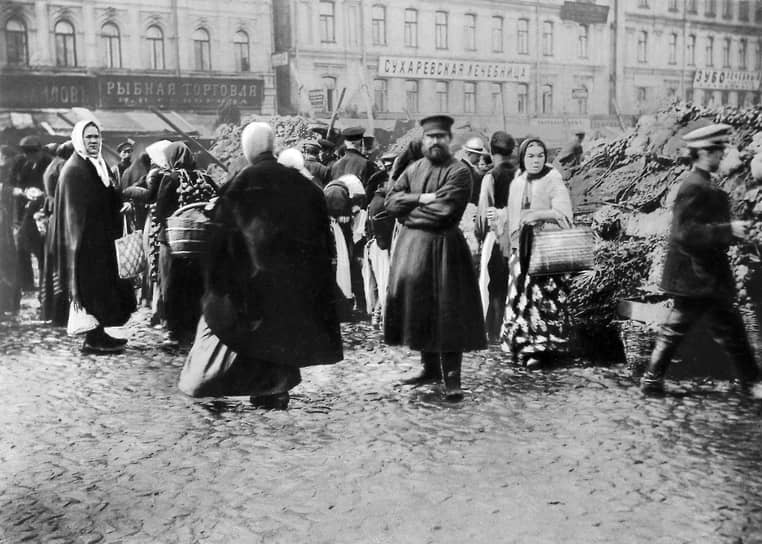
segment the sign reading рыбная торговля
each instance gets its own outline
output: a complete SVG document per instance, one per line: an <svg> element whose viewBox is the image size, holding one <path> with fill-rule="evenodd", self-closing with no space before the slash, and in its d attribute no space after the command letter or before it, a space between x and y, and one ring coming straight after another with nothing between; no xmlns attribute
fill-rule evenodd
<svg viewBox="0 0 762 544"><path fill-rule="evenodd" d="M163 77L134 75L102 75L98 77L101 108L133 107L156 107L173 109L194 108L216 108L223 99L232 99L240 106L251 108L260 108L263 100L264 82L260 79L211 78L181 77Z"/></svg>
<svg viewBox="0 0 762 544"><path fill-rule="evenodd" d="M529 82L530 68L528 64L478 61L466 61L462 60L413 57L400 57L380 56L378 63L378 75L388 77L420 78L429 79L462 80L481 80L505 82Z"/></svg>

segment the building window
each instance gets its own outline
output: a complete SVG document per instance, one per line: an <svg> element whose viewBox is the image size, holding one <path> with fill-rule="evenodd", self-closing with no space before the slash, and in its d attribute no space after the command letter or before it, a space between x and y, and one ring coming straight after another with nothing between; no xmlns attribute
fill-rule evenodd
<svg viewBox="0 0 762 544"><path fill-rule="evenodd" d="M697 0L687 0L686 3L686 10L688 13L695 14L697 13Z"/></svg>
<svg viewBox="0 0 762 544"><path fill-rule="evenodd" d="M589 28L587 25L582 24L578 25L577 50L578 57L583 59L588 58L588 50Z"/></svg>
<svg viewBox="0 0 762 544"><path fill-rule="evenodd" d="M706 0L705 7L705 16L710 17L715 17L716 15L716 0Z"/></svg>
<svg viewBox="0 0 762 544"><path fill-rule="evenodd" d="M740 21L749 22L750 9L749 0L739 0L738 5L738 17ZM761 4L758 2L759 6Z"/></svg>
<svg viewBox="0 0 762 544"><path fill-rule="evenodd" d="M729 91L726 90L722 90L720 94L720 101L722 105L726 105L729 104Z"/></svg>
<svg viewBox="0 0 762 544"><path fill-rule="evenodd" d="M500 16L492 16L492 52L504 52L503 35L503 25L504 19Z"/></svg>
<svg viewBox="0 0 762 544"><path fill-rule="evenodd" d="M528 113L528 84L519 83L517 87L517 113Z"/></svg>
<svg viewBox="0 0 762 544"><path fill-rule="evenodd" d="M102 26L101 33L101 37L103 49L105 67L110 68L122 68L120 37L118 27L112 23L107 23Z"/></svg>
<svg viewBox="0 0 762 544"><path fill-rule="evenodd" d="M694 94L692 89L686 89L685 94L685 100L688 102L693 102Z"/></svg>
<svg viewBox="0 0 762 544"><path fill-rule="evenodd" d="M242 72L248 72L250 69L250 51L248 34L243 31L238 31L234 37L234 49L236 60L237 69Z"/></svg>
<svg viewBox="0 0 762 544"><path fill-rule="evenodd" d="M714 45L714 38L710 36L707 38L706 47L706 55L705 63L707 67L713 67L714 65L713 55Z"/></svg>
<svg viewBox="0 0 762 544"><path fill-rule="evenodd" d="M321 0L319 4L319 15L320 37L321 43L335 43L335 6L333 1Z"/></svg>
<svg viewBox="0 0 762 544"><path fill-rule="evenodd" d="M520 54L529 54L529 19L518 19L517 36L517 52Z"/></svg>
<svg viewBox="0 0 762 544"><path fill-rule="evenodd" d="M476 14L465 14L464 33L464 46L466 50L472 51L476 50Z"/></svg>
<svg viewBox="0 0 762 544"><path fill-rule="evenodd" d="M645 103L647 99L647 88L645 87L637 87L637 99L638 105L643 106Z"/></svg>
<svg viewBox="0 0 762 544"><path fill-rule="evenodd" d="M687 40L686 49L686 61L689 66L695 66L695 61L696 57L695 53L696 47L696 35L689 35Z"/></svg>
<svg viewBox="0 0 762 544"><path fill-rule="evenodd" d="M678 35L675 33L671 33L669 40L669 64L677 64L677 43Z"/></svg>
<svg viewBox="0 0 762 544"><path fill-rule="evenodd" d="M418 12L414 9L406 9L404 16L404 45L408 47L418 47Z"/></svg>
<svg viewBox="0 0 762 544"><path fill-rule="evenodd" d="M149 68L155 70L165 70L164 45L163 32L156 26L151 26L147 29L146 38L149 48Z"/></svg>
<svg viewBox="0 0 762 544"><path fill-rule="evenodd" d="M552 56L554 51L553 36L553 22L549 21L545 21L543 24L543 55L548 56Z"/></svg>
<svg viewBox="0 0 762 544"><path fill-rule="evenodd" d="M322 80L326 103L327 112L333 111L336 88L336 78L331 76L324 76Z"/></svg>
<svg viewBox="0 0 762 544"><path fill-rule="evenodd" d="M755 49L755 70L759 71L762 70L762 40L758 40L756 44Z"/></svg>
<svg viewBox="0 0 762 544"><path fill-rule="evenodd" d="M7 63L11 65L28 65L27 33L26 28L22 21L14 19L9 19L6 23L5 29L6 35L6 55Z"/></svg>
<svg viewBox="0 0 762 544"><path fill-rule="evenodd" d="M641 63L646 63L648 55L648 35L646 31L641 31L638 33L637 50L637 61Z"/></svg>
<svg viewBox="0 0 762 544"><path fill-rule="evenodd" d="M638 5L639 8L649 8L648 0L639 0Z"/></svg>
<svg viewBox="0 0 762 544"><path fill-rule="evenodd" d="M374 82L374 104L376 112L388 112L388 88L387 81L382 79L376 79Z"/></svg>
<svg viewBox="0 0 762 544"><path fill-rule="evenodd" d="M408 113L417 113L419 110L419 100L418 81L414 80L405 80L406 104Z"/></svg>
<svg viewBox="0 0 762 544"><path fill-rule="evenodd" d="M474 113L476 110L476 84L473 82L464 82L464 113Z"/></svg>
<svg viewBox="0 0 762 544"><path fill-rule="evenodd" d="M576 99L577 104L578 114L588 114L588 88L584 85L580 85L579 89L582 91L579 98Z"/></svg>
<svg viewBox="0 0 762 544"><path fill-rule="evenodd" d="M204 29L199 28L194 32L193 37L194 61L195 70L200 71L211 71L210 40L208 32Z"/></svg>
<svg viewBox="0 0 762 544"><path fill-rule="evenodd" d="M671 12L677 12L678 10L678 0L669 0L668 6L668 10Z"/></svg>
<svg viewBox="0 0 762 544"><path fill-rule="evenodd" d="M374 5L372 8L372 37L373 45L386 45L386 8L382 5Z"/></svg>
<svg viewBox="0 0 762 544"><path fill-rule="evenodd" d="M435 86L435 90L437 99L437 112L441 113L445 113L449 111L449 95L448 82L444 81L437 81Z"/></svg>
<svg viewBox="0 0 762 544"><path fill-rule="evenodd" d="M503 100L502 85L499 83L492 83L490 87L491 105L491 113L496 114L503 114Z"/></svg>
<svg viewBox="0 0 762 544"><path fill-rule="evenodd" d="M70 67L77 66L76 47L74 27L67 21L63 20L56 23L54 30L55 36L56 60L56 65L62 67Z"/></svg>
<svg viewBox="0 0 762 544"><path fill-rule="evenodd" d="M437 11L435 14L435 45L436 49L447 49L448 45L448 13L443 11Z"/></svg>
<svg viewBox="0 0 762 544"><path fill-rule="evenodd" d="M738 56L739 58L739 69L743 70L747 69L747 39L740 39L739 42Z"/></svg>
<svg viewBox="0 0 762 544"><path fill-rule="evenodd" d="M722 0L722 17L726 19L728 19L732 18L732 0Z"/></svg>
<svg viewBox="0 0 762 544"><path fill-rule="evenodd" d="M542 99L542 113L548 114L553 112L553 86L549 84L545 84L542 88L541 101Z"/></svg>
<svg viewBox="0 0 762 544"><path fill-rule="evenodd" d="M723 67L728 69L731 65L731 38L725 38L723 42L723 53L722 51L723 59Z"/></svg>
<svg viewBox="0 0 762 544"><path fill-rule="evenodd" d="M755 8L755 22L758 23L762 23L762 3L758 0L757 0Z"/></svg>

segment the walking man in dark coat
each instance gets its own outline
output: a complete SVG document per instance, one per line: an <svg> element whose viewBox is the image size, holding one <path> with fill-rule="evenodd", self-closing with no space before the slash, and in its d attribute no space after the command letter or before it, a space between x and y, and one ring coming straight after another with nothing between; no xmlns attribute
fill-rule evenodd
<svg viewBox="0 0 762 544"><path fill-rule="evenodd" d="M319 161L318 157L320 150L320 144L314 141L308 141L303 144L303 152L305 167L313 176L313 180L322 190L331 180L330 169Z"/></svg>
<svg viewBox="0 0 762 544"><path fill-rule="evenodd" d="M687 133L684 138L694 163L692 171L684 179L675 199L669 245L661 285L662 289L674 298L674 306L659 331L649 366L640 384L645 394L663 394L665 377L669 364L685 335L700 318L706 315L711 333L730 355L740 387L756 394L758 389L759 370L746 334L742 318L733 303L736 294L734 281L726 251L735 238L743 238L749 222L731 220L729 196L712 183L711 174L719 168L731 126L722 124L715 124Z"/></svg>
<svg viewBox="0 0 762 544"><path fill-rule="evenodd" d="M372 162L367 159L363 154L361 149L363 140L364 129L361 127L352 127L345 129L342 133L345 139L346 152L343 157L331 166L331 179L334 180L346 174L352 174L358 177L362 183L363 187L367 187L370 177L375 173L376 169Z"/></svg>
<svg viewBox="0 0 762 544"><path fill-rule="evenodd" d="M234 363L206 382L192 384L181 375L181 389L193 396L250 394L252 405L283 410L289 403L289 390L301 382L300 367L335 363L344 358L335 301L331 235L325 199L321 190L296 170L277 163L273 154L274 134L269 125L257 122L247 125L241 136L244 155L251 162L222 191L214 211L214 220L219 226L211 237L206 274L206 288L203 300L203 315L209 330L236 354ZM191 375L194 364L204 365L206 361L189 359L183 373ZM203 341L205 334L198 334L196 343Z"/></svg>
<svg viewBox="0 0 762 544"><path fill-rule="evenodd" d="M412 163L395 182L386 199L386 208L402 225L393 251L384 324L385 341L392 345L405 345L422 352L423 373L405 382L416 385L443 379L447 400L458 401L464 397L461 388L462 352L485 349L486 337L477 283L469 249L458 226L471 194L471 177L465 165L451 156L449 149L453 120L450 116L439 115L422 119L424 158Z"/></svg>

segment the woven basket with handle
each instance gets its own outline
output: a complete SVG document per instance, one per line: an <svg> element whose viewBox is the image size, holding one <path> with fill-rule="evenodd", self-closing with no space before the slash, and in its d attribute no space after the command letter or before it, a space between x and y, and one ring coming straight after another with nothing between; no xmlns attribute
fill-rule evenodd
<svg viewBox="0 0 762 544"><path fill-rule="evenodd" d="M594 236L592 230L586 227L577 227L569 229L547 231L543 230L535 231L533 235L530 258L527 271L530 276L536 276L575 272L593 268L593 252Z"/></svg>
<svg viewBox="0 0 762 544"><path fill-rule="evenodd" d="M211 220L202 212L208 202L198 202L180 208L171 216L167 218L166 237L172 255L178 257L197 257L202 255L206 252L208 243L208 231Z"/></svg>

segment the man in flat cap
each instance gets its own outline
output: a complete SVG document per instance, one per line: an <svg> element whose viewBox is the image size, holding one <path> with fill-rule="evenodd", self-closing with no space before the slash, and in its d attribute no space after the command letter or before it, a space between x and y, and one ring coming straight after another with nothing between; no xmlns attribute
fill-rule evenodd
<svg viewBox="0 0 762 544"><path fill-rule="evenodd" d="M122 176L126 170L131 164L131 160L134 148L134 140L128 139L120 143L119 143L116 149L120 158L119 162L111 169L116 178L118 183L121 181Z"/></svg>
<svg viewBox="0 0 762 544"><path fill-rule="evenodd" d="M580 129L575 131L573 139L563 147L557 156L554 161L554 166L561 172L564 179L566 180L570 178L574 169L582 163L583 151L582 142L585 137L585 131Z"/></svg>
<svg viewBox="0 0 762 544"><path fill-rule="evenodd" d="M330 169L336 161L337 159L335 152L335 144L329 140L321 138L317 141L320 147L320 151L318 157L319 161L330 170Z"/></svg>
<svg viewBox="0 0 762 544"><path fill-rule="evenodd" d="M303 144L303 152L305 167L313 176L313 181L322 189L331 181L329 168L322 164L318 158L321 148L317 141L308 141Z"/></svg>
<svg viewBox="0 0 762 544"><path fill-rule="evenodd" d="M459 225L471 193L472 181L466 165L452 157L449 147L453 120L450 116L438 115L422 119L421 124L423 129L422 148L424 157L408 166L394 183L386 198L386 209L401 225L392 257L384 324L384 340L391 345L406 345L421 352L423 373L402 383L417 385L443 380L446 400L459 401L464 397L461 388L461 367L463 352L484 349L487 344L477 283L469 249Z"/></svg>
<svg viewBox="0 0 762 544"><path fill-rule="evenodd" d="M693 163L693 168L684 178L675 198L669 244L660 288L674 298L674 306L660 328L648 368L641 381L641 390L647 394L664 394L664 378L672 358L686 334L699 319L706 315L711 335L727 352L731 359L739 386L744 391L758 392L759 370L739 312L733 305L736 293L734 280L726 252L735 239L744 237L748 222L731 219L729 196L713 183L711 175L720 165L731 127L723 124L714 124L685 134L684 139Z"/></svg>

